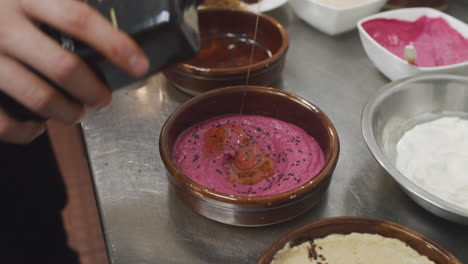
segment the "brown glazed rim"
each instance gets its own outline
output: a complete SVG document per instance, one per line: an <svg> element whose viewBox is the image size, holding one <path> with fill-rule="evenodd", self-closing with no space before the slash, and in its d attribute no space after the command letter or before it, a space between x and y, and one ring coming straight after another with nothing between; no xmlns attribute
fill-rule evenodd
<svg viewBox="0 0 468 264"><path fill-rule="evenodd" d="M299 199L303 197L326 181L331 175L338 160L340 146L339 145L339 140L336 129L325 113L313 104L302 98L288 92L268 87L256 86L235 86L231 87L221 88L205 92L187 101L177 108L168 118L161 129L159 146L162 159L168 171L170 176L179 186L193 194L222 202L233 204L252 205L264 205L281 204L289 201L291 202ZM168 137L169 129L181 113L188 107L202 99L238 89L246 89L243 91L253 91L262 93L275 94L280 96L284 96L316 113L323 122L327 128L330 145L330 157L325 163L323 168L313 179L293 190L275 195L254 197L250 197L231 195L225 194L210 190L203 186L196 183L182 173L173 162L171 157L167 139Z"/></svg>
<svg viewBox="0 0 468 264"><path fill-rule="evenodd" d="M405 233L410 235L413 239L419 243L423 242L430 245L448 258L452 262L446 262L452 264L462 264L462 262L456 258L453 254L434 241L423 235L407 227L393 222L381 219L368 217L359 217L348 216L344 217L335 217L323 219L306 224L291 231L280 238L266 251L258 262L258 264L271 264L266 262L269 258L274 256L279 248L291 241L298 235L307 233L314 229L319 229L326 226L351 225L363 225L369 224L382 226L383 229L390 229L398 233ZM379 234L378 232L374 232L375 234ZM439 264L446 264L444 263L436 263Z"/></svg>
<svg viewBox="0 0 468 264"><path fill-rule="evenodd" d="M278 51L273 54L272 57L254 64L239 67L223 68L215 68L199 67L184 63L179 64L175 69L194 74L207 76L232 75L246 73L250 67L250 71L254 71L263 68L267 67L272 64L279 60L286 52L288 48L289 44L289 40L287 32L283 26L277 20L270 16L265 14L258 14L261 19L263 19L272 24L277 28L281 36L282 43ZM242 14L246 16L257 16L257 14L252 12L239 9L229 8L205 8L199 10L199 13L212 12L223 12L221 11L236 12Z"/></svg>

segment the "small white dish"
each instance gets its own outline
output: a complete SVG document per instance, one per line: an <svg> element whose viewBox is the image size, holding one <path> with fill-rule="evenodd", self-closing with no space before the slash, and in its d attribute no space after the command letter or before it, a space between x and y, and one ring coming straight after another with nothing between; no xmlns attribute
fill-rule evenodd
<svg viewBox="0 0 468 264"><path fill-rule="evenodd" d="M278 8L288 2L288 0L260 0L260 2L255 4L248 5L245 9L250 11L253 12L267 12L272 10Z"/></svg>
<svg viewBox="0 0 468 264"><path fill-rule="evenodd" d="M396 80L416 75L422 73L443 73L468 74L468 61L461 63L443 66L429 67L421 67L410 64L394 54L382 46L369 35L361 25L370 20L381 18L388 19L396 19L410 21L414 21L422 16L426 16L432 18L441 17L445 19L449 24L453 28L466 38L468 37L468 25L461 21L453 17L435 9L429 8L405 8L384 12L366 17L359 21L357 25L363 47L369 58L380 71L391 80Z"/></svg>
<svg viewBox="0 0 468 264"><path fill-rule="evenodd" d="M355 28L358 21L365 17L378 12L385 4L388 0L368 0L359 4L347 7L338 8L324 3L319 0L290 0L289 3L299 18L300 18L312 26L329 35L335 35L349 31Z"/></svg>

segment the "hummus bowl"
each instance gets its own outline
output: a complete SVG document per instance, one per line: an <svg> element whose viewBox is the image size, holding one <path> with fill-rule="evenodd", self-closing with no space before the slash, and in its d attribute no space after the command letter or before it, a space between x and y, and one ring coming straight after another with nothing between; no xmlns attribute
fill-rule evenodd
<svg viewBox="0 0 468 264"><path fill-rule="evenodd" d="M337 133L333 125L326 115L317 107L304 99L290 93L272 88L249 86L238 86L213 90L199 95L184 103L169 116L161 130L159 146L161 156L168 173L171 188L185 205L201 215L216 221L232 225L243 226L263 226L285 221L304 213L318 203L328 187L339 156L339 142ZM267 196L242 196L230 195L214 191L196 183L187 176L178 168L173 160L173 150L179 136L186 130L194 125L218 116L240 114L241 103L244 105L242 115L258 115L274 118L297 126L315 139L324 155L324 167L310 180L305 182L300 186L289 191Z"/></svg>
<svg viewBox="0 0 468 264"><path fill-rule="evenodd" d="M430 260L438 264L459 264L463 263L441 246L432 240L417 232L401 225L388 221L374 218L362 217L338 217L324 219L310 223L296 229L285 235L275 242L265 253L258 262L258 264L270 264L277 252L285 247L288 242L291 247L299 245L305 242L326 237L333 234L347 235L353 233L376 234L386 238L392 238L397 239L404 243L416 251L420 255L425 256Z"/></svg>

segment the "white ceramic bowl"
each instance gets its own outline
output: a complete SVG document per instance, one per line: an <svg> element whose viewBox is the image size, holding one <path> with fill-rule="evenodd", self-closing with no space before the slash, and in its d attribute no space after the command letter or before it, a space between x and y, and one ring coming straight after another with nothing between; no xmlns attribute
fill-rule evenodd
<svg viewBox="0 0 468 264"><path fill-rule="evenodd" d="M407 8L384 12L367 17L358 22L358 28L362 44L368 56L377 68L386 76L392 80L397 80L403 78L412 76L421 73L443 73L468 74L468 62L459 63L445 66L429 67L420 67L410 64L392 53L382 46L367 33L362 26L363 23L370 20L379 18L396 19L410 21L414 21L423 15L434 18L437 17L443 17L450 25L453 28L466 38L468 35L468 25L461 21L451 16L432 8Z"/></svg>
<svg viewBox="0 0 468 264"><path fill-rule="evenodd" d="M324 3L319 0L290 0L289 2L298 17L319 30L329 35L335 35L349 31L355 28L358 21L365 17L378 12L385 4L388 0L368 0L357 5L341 8L334 7Z"/></svg>
<svg viewBox="0 0 468 264"><path fill-rule="evenodd" d="M246 9L252 12L267 12L275 9L280 7L288 2L288 0L261 0L260 2L255 4L247 5Z"/></svg>

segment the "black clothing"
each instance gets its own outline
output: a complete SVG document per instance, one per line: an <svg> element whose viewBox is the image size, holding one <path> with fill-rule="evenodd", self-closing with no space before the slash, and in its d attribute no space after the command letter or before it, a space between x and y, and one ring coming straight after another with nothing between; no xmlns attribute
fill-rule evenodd
<svg viewBox="0 0 468 264"><path fill-rule="evenodd" d="M78 263L77 255L67 246L66 235L63 225L61 213L67 201L64 183L57 165L48 136L44 134L28 145L13 145L0 142L0 199L2 205L0 240L4 240L5 246L0 246L0 263L17 264L53 264L57 263L64 264L73 264Z"/></svg>

